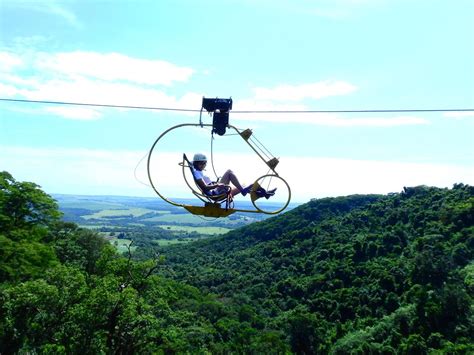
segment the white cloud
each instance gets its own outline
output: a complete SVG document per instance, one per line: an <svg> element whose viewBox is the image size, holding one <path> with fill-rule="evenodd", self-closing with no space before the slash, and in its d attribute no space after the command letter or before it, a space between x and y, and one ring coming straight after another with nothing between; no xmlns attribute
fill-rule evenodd
<svg viewBox="0 0 474 355"><path fill-rule="evenodd" d="M182 102L188 103L191 100L197 100L198 107L203 96L195 94L188 94L179 99L173 96L167 95L164 91L142 87L138 85L134 85L93 80L84 78L78 78L73 81L55 79L44 82L38 82L34 88L30 89L27 88L20 91L21 95L29 99L36 100L45 100L60 101L99 104L107 104L158 107L175 107Z"/></svg>
<svg viewBox="0 0 474 355"><path fill-rule="evenodd" d="M142 156L144 152L128 151L114 151L83 149L57 148L11 147L0 146L0 165L15 176L19 180L32 181L42 186L47 192L52 193L103 194L126 195L151 195L148 189L136 181L134 177L134 168Z"/></svg>
<svg viewBox="0 0 474 355"><path fill-rule="evenodd" d="M21 66L23 63L22 59L19 56L12 53L7 52L3 51L5 52L0 52L0 71L10 71L16 67Z"/></svg>
<svg viewBox="0 0 474 355"><path fill-rule="evenodd" d="M0 53L0 96L10 98L25 98L31 100L57 101L114 105L179 108L184 107L199 109L203 94L186 93L179 97L172 96L165 92L149 85L169 85L177 81L187 81L194 71L190 68L181 67L165 61L138 59L115 53L104 54L88 52L77 52L52 54L41 52L28 52L23 56L5 51ZM93 119L99 117L101 110L97 108L82 109L58 107L46 109L50 113L71 119ZM28 68L28 75L18 69Z"/></svg>
<svg viewBox="0 0 474 355"><path fill-rule="evenodd" d="M170 85L175 82L189 80L194 72L191 68L178 66L165 61L139 59L116 53L74 52L54 54L30 51L21 55L5 51L0 53L0 93L1 97L23 98L40 101L56 101L108 105L200 109L202 94L189 92L177 97L150 85ZM319 82L296 85L283 84L272 88L254 88L255 98L239 100L234 103L234 111L304 111L310 109L300 101L307 99L320 99L325 97L351 94L357 89L355 85L341 80L328 80ZM341 127L386 127L427 124L427 120L414 116L405 116L381 118L377 117L345 117L339 114L319 113L272 113L244 114L234 113L232 119L282 123L294 123ZM66 118L87 120L100 118L104 108L93 107L89 108L81 107L48 107L46 112ZM18 70L28 68L28 73ZM46 111L42 107L38 111ZM186 111L179 114L186 115Z"/></svg>
<svg viewBox="0 0 474 355"><path fill-rule="evenodd" d="M125 55L116 53L74 52L52 54L43 52L26 52L21 55L5 51L0 51L0 73L4 76L9 74L25 79L27 74L15 72L14 69L19 66L27 67L31 73L28 78L44 82L55 80L65 80L71 82L78 80L98 80L112 83L117 82L126 82L130 84L163 85L170 85L176 82L189 80L194 72L192 68L179 66L163 60L150 60L130 57Z"/></svg>
<svg viewBox="0 0 474 355"><path fill-rule="evenodd" d="M474 184L474 166L463 166L444 164L410 163L404 162L322 158L281 157L281 174L288 177L288 182L296 188L295 197L303 200L303 196L312 197L337 196L353 194L367 194L376 193L385 194L391 192L400 192L404 186L412 186L425 185L443 187L450 187L455 183L461 183ZM306 188L307 193L303 192Z"/></svg>
<svg viewBox="0 0 474 355"><path fill-rule="evenodd" d="M4 55L7 63L30 66L37 70L36 74L25 77L18 74L9 66L11 70L0 73L0 78L6 84L0 84L0 94L5 97L19 96L32 100L39 100L132 106L200 109L202 94L190 92L178 97L170 95L165 91L152 88L143 83L155 83L160 80L164 83L181 80L187 80L192 73L192 69L178 67L162 61L145 61L113 53L105 54L86 52L73 52L52 55L45 53L37 53L25 59L10 53ZM272 88L259 88L255 90L256 98L239 100L234 103L234 111L305 111L309 108L299 101L306 99L313 99L336 95L347 95L356 90L355 85L342 81L321 81L323 82L297 85L282 85ZM234 113L232 119L282 123L293 123L343 127L390 127L394 126L428 124L427 120L414 116L384 117L364 117L348 118L338 114L322 113L272 113L244 114ZM71 119L95 119L101 116L101 108L80 109L60 107L54 109L49 108L47 112ZM131 67L137 67L143 69L135 71L126 70ZM146 75L150 70L157 75Z"/></svg>
<svg viewBox="0 0 474 355"><path fill-rule="evenodd" d="M2 168L10 172L19 180L33 181L41 185L48 193L135 195L140 196L153 196L153 189L142 184L148 184L145 159L138 166L136 179L133 172L146 152L140 151L116 151L62 148L50 149L41 148L0 146L0 163ZM282 156L276 171L290 184L294 201L308 202L309 198L358 194L399 192L406 186L426 185L444 187L450 187L455 183L464 183L474 185L474 166L361 160L312 157L302 157ZM192 197L183 180L181 171L177 163L181 158L182 152L156 154L158 162L152 161L152 174L159 189L166 197ZM219 154L215 156L218 173L230 167L241 177L242 182L251 183L256 178L264 174L268 169L254 155L240 154ZM262 173L255 168L262 165ZM225 166L231 161L233 166Z"/></svg>
<svg viewBox="0 0 474 355"><path fill-rule="evenodd" d="M15 86L3 84L4 83L0 83L0 95L3 97L11 97L15 95L19 92L17 88Z"/></svg>
<svg viewBox="0 0 474 355"><path fill-rule="evenodd" d="M78 76L110 81L125 81L138 84L157 85L170 85L174 82L179 81L183 82L188 80L194 72L193 68L185 67L181 67L169 62L161 60L149 60L130 57L119 53L105 53L87 52L75 51L77 52L59 53L52 55L44 55L38 58L37 63L38 68L44 69L73 78Z"/></svg>
<svg viewBox="0 0 474 355"><path fill-rule="evenodd" d="M262 88L258 87L253 89L256 100L267 100L290 101L300 101L307 98L312 99L320 99L324 97L346 95L358 90L356 86L350 83L342 81L328 81L330 80L321 82L296 85L289 85L285 84L279 85L273 88Z"/></svg>
<svg viewBox="0 0 474 355"><path fill-rule="evenodd" d="M55 101L128 106L200 109L202 94L190 92L178 97L168 94L166 91L149 86L153 84L169 85L174 82L188 80L195 70L185 67L181 67L165 61L137 59L116 53L75 52L51 54L40 52L34 52L22 57L10 52L0 52L0 61L4 64L0 73L0 94L4 97L19 97L31 100ZM342 81L321 81L321 82L296 85L280 85L273 88L255 88L255 98L235 101L234 111L303 111L309 108L300 102L305 99L318 99L329 96L349 94L356 90L355 85ZM348 118L336 114L314 113L281 113L241 114L237 113L232 115L233 119L283 123L292 123L345 127L367 126L380 127L427 124L425 119L412 116L404 116L387 118L369 117ZM100 118L103 109L95 107L87 108L83 107L48 107L45 112L66 118L87 120ZM27 68L34 74L26 75L22 72L18 72L15 68Z"/></svg>

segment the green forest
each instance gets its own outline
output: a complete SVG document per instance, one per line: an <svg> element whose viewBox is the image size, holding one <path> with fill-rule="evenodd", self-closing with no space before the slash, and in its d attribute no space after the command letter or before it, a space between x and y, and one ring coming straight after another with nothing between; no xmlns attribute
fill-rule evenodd
<svg viewBox="0 0 474 355"><path fill-rule="evenodd" d="M474 353L474 261L474 187L458 183L449 189L423 186L404 188L402 192L385 195L356 195L344 197L314 199L283 214L233 230L223 235L165 247L141 243L135 251L121 254L97 233L63 220L56 201L33 182L19 182L6 171L0 174L0 354L102 354L182 354L470 354Z"/></svg>

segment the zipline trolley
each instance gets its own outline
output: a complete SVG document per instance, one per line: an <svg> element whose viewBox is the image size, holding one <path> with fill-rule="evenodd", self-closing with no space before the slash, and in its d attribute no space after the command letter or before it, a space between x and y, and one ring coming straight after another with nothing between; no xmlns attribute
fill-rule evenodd
<svg viewBox="0 0 474 355"><path fill-rule="evenodd" d="M279 162L255 137L251 129L242 130L229 124L229 113L232 108L232 99L208 98L203 97L198 124L188 123L180 124L172 127L163 132L155 141L149 151L147 163L147 170L149 182L157 195L166 202L172 205L182 207L193 214L209 217L226 217L236 212L278 214L288 207L291 197L291 190L289 185L275 170ZM187 186L196 198L204 204L201 205L182 203L165 196L159 191L152 175L152 156L163 137L185 127L197 127L211 129L211 135L225 136L227 128L232 131L244 141L268 168L268 172L254 180L250 193L250 198L253 208L236 208L229 189L220 195L211 196L204 193L194 181L190 182L192 174L192 163L184 152L179 162L184 180ZM277 195L279 203L273 202L268 205L260 203L262 196L258 193L259 187L265 187L267 190L278 185ZM214 118L212 124L202 124L202 115L204 109ZM214 169L213 158L211 153L211 162Z"/></svg>

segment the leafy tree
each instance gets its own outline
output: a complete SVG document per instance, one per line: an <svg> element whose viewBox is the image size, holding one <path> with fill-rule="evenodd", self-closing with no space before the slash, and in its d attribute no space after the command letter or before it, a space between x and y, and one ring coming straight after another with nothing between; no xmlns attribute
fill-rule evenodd
<svg viewBox="0 0 474 355"><path fill-rule="evenodd" d="M328 352L393 353L403 346L405 352L439 350L451 343L458 349L471 349L473 310L466 305L472 304L472 279L469 265L474 247L472 212L473 187L459 184L452 189L442 189L423 186L405 189L403 193L384 196L354 196L313 200L285 214L231 232L224 236L194 243L185 247L174 245L160 251L166 255L167 267L162 269L163 274L188 282L202 290L217 293L219 297L239 300L254 307L256 316L267 318L267 329L284 330L292 351L302 353ZM328 322L318 328L313 323L320 318ZM313 341L320 338L325 341Z"/></svg>
<svg viewBox="0 0 474 355"><path fill-rule="evenodd" d="M50 233L50 244L53 246L57 256L62 263L75 265L89 273L96 273L96 263L102 254L103 249L110 245L107 241L96 233L88 229L80 228L76 224L60 222L55 224Z"/></svg>
<svg viewBox="0 0 474 355"><path fill-rule="evenodd" d="M56 255L51 247L40 242L24 240L15 241L3 235L0 235L0 282L15 282L40 276L49 268L57 264Z"/></svg>
<svg viewBox="0 0 474 355"><path fill-rule="evenodd" d="M166 248L151 248L154 230L149 230L136 242L142 256L149 255L147 260L135 261L130 252L121 255L95 233L61 221L54 201L34 184L17 182L7 173L0 174L0 353L290 353L375 354L472 353L474 277L472 260L474 247L472 208L474 188L459 184L448 190L424 186L407 188L402 193L383 196L353 196L313 200L289 212L229 233L224 236Z"/></svg>
<svg viewBox="0 0 474 355"><path fill-rule="evenodd" d="M56 202L48 195L38 188L39 186L30 182L18 182L6 171L0 173L0 232L12 239L25 236L24 233L17 233L17 231L29 231L44 226L48 226L59 219L61 214L58 210ZM37 236L36 234L29 237Z"/></svg>
<svg viewBox="0 0 474 355"><path fill-rule="evenodd" d="M41 242L48 233L48 227L58 221L60 215L55 202L52 198L39 189L37 184L26 182L17 182L8 172L0 172L0 282L22 280L40 275L45 270L56 263L56 258L54 252L50 246L45 245Z"/></svg>

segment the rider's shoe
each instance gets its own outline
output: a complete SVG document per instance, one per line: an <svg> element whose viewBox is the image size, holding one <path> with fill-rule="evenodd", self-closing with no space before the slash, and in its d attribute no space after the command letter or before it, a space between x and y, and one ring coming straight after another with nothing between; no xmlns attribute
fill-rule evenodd
<svg viewBox="0 0 474 355"><path fill-rule="evenodd" d="M266 199L268 199L272 196L274 196L277 189L278 188L274 188L274 189L266 191L264 196L265 196Z"/></svg>
<svg viewBox="0 0 474 355"><path fill-rule="evenodd" d="M246 194L250 192L252 187L252 185L251 185L247 187L242 190L241 191L242 196L246 196Z"/></svg>

